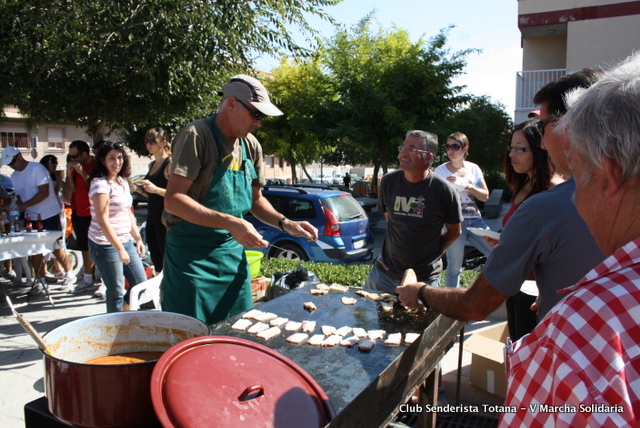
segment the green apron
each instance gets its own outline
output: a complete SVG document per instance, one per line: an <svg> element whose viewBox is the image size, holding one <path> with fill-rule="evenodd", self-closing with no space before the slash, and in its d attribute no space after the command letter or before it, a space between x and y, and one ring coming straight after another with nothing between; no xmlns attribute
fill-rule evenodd
<svg viewBox="0 0 640 428"><path fill-rule="evenodd" d="M231 235L227 230L201 226L182 220L167 233L162 289L163 296L162 304L163 310L180 313L194 317L208 324L212 324L249 309L253 306L251 293L249 269L243 247ZM242 150L242 161L239 170L228 169L222 160L221 137L215 123L215 114L211 119L212 130L218 151L220 160L208 189L200 203L204 206L219 212L241 218L252 208L252 179L257 178L253 163L246 158L245 139L240 139Z"/></svg>

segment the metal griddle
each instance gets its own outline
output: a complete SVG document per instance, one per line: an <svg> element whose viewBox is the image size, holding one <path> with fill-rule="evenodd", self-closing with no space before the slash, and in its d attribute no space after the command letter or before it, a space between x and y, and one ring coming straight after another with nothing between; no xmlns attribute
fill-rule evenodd
<svg viewBox="0 0 640 428"><path fill-rule="evenodd" d="M384 425L391 417L396 407L424 382L443 356L447 346L453 342L464 323L440 315L431 311L409 313L397 304L391 312L382 311L380 303L356 295L354 288L344 293L332 291L323 296L312 296L307 288L302 288L291 292L261 305L256 308L265 312L271 312L294 321L312 320L317 322L315 333L321 333L321 325L360 327L368 330L381 329L389 333L406 332L424 333L411 345L389 346L378 340L376 346L369 352L362 352L356 346L351 348L341 346L323 347L309 345L305 342L296 345L285 341L292 332L286 332L281 326L282 334L268 341L243 331L234 330L230 328L243 314L238 315L211 326L211 334L239 337L260 343L285 355L306 370L322 387L329 397L338 415L327 427L368 427ZM356 305L342 305L341 298L345 296L358 298ZM318 309L311 314L303 309L303 303L311 301Z"/></svg>

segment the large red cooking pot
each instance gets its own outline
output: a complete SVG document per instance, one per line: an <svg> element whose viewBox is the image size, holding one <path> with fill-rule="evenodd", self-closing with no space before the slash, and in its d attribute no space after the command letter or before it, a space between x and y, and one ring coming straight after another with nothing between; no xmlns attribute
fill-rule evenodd
<svg viewBox="0 0 640 428"><path fill-rule="evenodd" d="M176 313L148 311L130 311L93 316L68 323L46 334L45 339L53 356L44 354L45 370L45 392L50 412L59 419L76 427L144 427L158 423L150 395L150 381L156 361L131 364L109 365L96 365L84 364L88 360L118 353L146 351L166 351L174 345L187 339L207 335L209 331L207 325L196 319Z"/></svg>

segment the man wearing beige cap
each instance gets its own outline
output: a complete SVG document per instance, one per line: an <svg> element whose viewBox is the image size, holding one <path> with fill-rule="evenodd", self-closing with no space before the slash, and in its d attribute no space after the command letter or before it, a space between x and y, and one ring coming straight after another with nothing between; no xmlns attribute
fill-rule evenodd
<svg viewBox="0 0 640 428"><path fill-rule="evenodd" d="M307 222L293 222L277 212L260 192L265 180L262 148L252 133L261 126L264 117L284 114L269 101L269 95L261 82L250 76L236 75L223 87L221 103L216 116L191 122L179 132L172 144L172 157L171 172L166 191L163 221L168 230L166 241L162 288L164 310L190 315L210 324L242 312L252 307L249 270L243 248L265 247L269 245L243 216L249 211L264 223L277 227L295 236L303 236L310 240L317 240L317 229Z"/></svg>

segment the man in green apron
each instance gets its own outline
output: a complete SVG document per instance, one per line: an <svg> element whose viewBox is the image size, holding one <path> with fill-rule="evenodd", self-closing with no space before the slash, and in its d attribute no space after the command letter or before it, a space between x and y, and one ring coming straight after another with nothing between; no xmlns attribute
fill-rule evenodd
<svg viewBox="0 0 640 428"><path fill-rule="evenodd" d="M243 218L248 211L265 223L277 227L295 236L303 236L310 240L317 240L317 229L308 222L293 222L277 212L260 191L265 181L262 147L252 133L261 126L264 117L284 114L269 100L268 93L260 81L247 75L237 75L223 89L221 103L217 114L210 118L194 121L180 131L173 142L171 173L166 190L163 220L168 230L166 241L162 288L162 304L163 310L189 315L211 324L252 308L249 268L243 248L265 247L269 245L248 221Z"/></svg>

